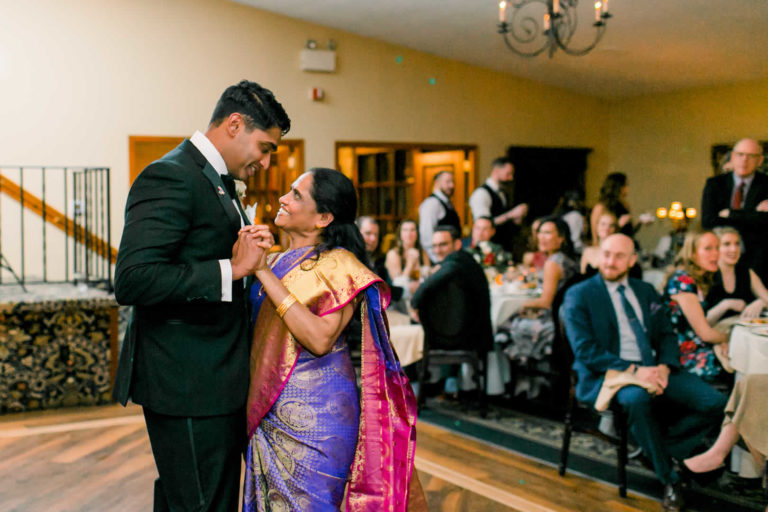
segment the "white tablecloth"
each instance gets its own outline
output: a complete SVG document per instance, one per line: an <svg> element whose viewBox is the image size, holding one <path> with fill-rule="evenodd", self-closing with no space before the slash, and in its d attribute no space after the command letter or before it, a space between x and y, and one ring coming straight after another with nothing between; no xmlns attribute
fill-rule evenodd
<svg viewBox="0 0 768 512"><path fill-rule="evenodd" d="M765 324L753 326L738 324L732 328L729 343L729 356L731 365L737 373L748 374L768 374L768 336L758 334L759 331L768 334L768 325Z"/></svg>
<svg viewBox="0 0 768 512"><path fill-rule="evenodd" d="M421 325L411 325L409 316L393 310L388 310L387 315L390 327L390 341L402 365L406 366L419 360L423 357L424 332Z"/></svg>
<svg viewBox="0 0 768 512"><path fill-rule="evenodd" d="M491 321L494 334L501 323L511 316L511 315L520 311L524 303L536 297L525 293L491 293Z"/></svg>
<svg viewBox="0 0 768 512"><path fill-rule="evenodd" d="M768 336L758 334L759 331L768 334L768 324L746 325L738 323L732 328L729 340L729 360L736 373L737 379L746 374L768 374ZM762 468L757 467L749 453L736 446L731 453L731 470L746 478L754 478L758 477Z"/></svg>
<svg viewBox="0 0 768 512"><path fill-rule="evenodd" d="M503 285L491 285L491 319L494 334L501 323L520 310L526 302L539 296L533 291L520 291L510 284ZM506 384L511 380L511 369L509 357L498 348L487 355L488 375L486 386L487 395L500 395L504 393Z"/></svg>

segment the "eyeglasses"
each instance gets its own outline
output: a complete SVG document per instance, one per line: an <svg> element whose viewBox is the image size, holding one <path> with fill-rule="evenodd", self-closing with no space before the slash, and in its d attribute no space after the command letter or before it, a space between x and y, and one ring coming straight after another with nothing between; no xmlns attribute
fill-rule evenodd
<svg viewBox="0 0 768 512"><path fill-rule="evenodd" d="M733 152L733 156L740 157L742 157L752 159L758 159L764 155L757 153Z"/></svg>

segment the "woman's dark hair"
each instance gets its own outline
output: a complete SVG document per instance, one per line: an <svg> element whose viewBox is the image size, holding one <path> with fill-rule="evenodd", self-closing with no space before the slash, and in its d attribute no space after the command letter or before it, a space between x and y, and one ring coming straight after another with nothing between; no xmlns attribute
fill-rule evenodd
<svg viewBox="0 0 768 512"><path fill-rule="evenodd" d="M421 261L423 253L422 255L423 250L419 238L418 228L418 224L415 220L408 218L401 220L396 230L395 250L400 257L403 262L403 265L405 265L403 258L404 258L404 250L401 233L403 226L408 223L414 224L415 228L416 226L417 234L416 241L414 246L419 252Z"/></svg>
<svg viewBox="0 0 768 512"><path fill-rule="evenodd" d="M616 213L620 202L621 191L623 187L627 185L627 178L625 174L620 172L610 173L605 179L600 189L599 202L604 204L609 211Z"/></svg>
<svg viewBox="0 0 768 512"><path fill-rule="evenodd" d="M576 190L567 190L560 199L553 215L561 216L572 211L576 211L583 214L584 212L582 196L580 192Z"/></svg>
<svg viewBox="0 0 768 512"><path fill-rule="evenodd" d="M574 258L574 250L570 233L570 229L567 223L560 217L552 215L542 218L538 228L538 230L547 223L552 223L555 227L559 235L563 240L560 249L560 251L570 258Z"/></svg>
<svg viewBox="0 0 768 512"><path fill-rule="evenodd" d="M351 252L364 264L367 260L364 241L355 222L357 210L357 195L352 181L339 171L325 168L313 168L308 171L313 177L311 195L316 204L317 213L329 213L333 215L333 221L322 231L322 242L317 249L317 253L338 247L343 248Z"/></svg>

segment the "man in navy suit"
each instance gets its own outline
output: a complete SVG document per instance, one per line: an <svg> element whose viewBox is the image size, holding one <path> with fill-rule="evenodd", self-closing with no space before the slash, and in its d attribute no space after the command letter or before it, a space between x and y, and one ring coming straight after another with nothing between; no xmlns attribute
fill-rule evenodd
<svg viewBox="0 0 768 512"><path fill-rule="evenodd" d="M725 173L708 179L703 192L701 210L701 222L705 229L728 225L735 227L740 232L745 248L743 261L758 274L764 282L768 279L768 216L768 176L756 171L763 161L763 149L755 139L742 139L733 148L729 164L733 169L733 173Z"/></svg>
<svg viewBox="0 0 768 512"><path fill-rule="evenodd" d="M159 477L155 484L154 510L237 511L241 460L246 441L245 404L248 390L250 334L246 282L263 251L254 235L237 234L247 221L235 194L233 178L244 179L269 167L270 157L291 122L271 92L257 84L245 80L226 89L217 103L206 133L197 132L165 156L146 167L133 183L127 199L124 228L116 264L115 293L118 303L135 306L122 348L113 392L115 399L124 405L129 398L142 406ZM271 237L266 226L261 226L262 239Z"/></svg>
<svg viewBox="0 0 768 512"><path fill-rule="evenodd" d="M681 457L692 452L705 434L719 426L727 398L696 376L679 370L679 350L675 336L658 302L658 295L650 284L628 277L628 271L636 261L633 241L625 235L615 233L601 244L602 256L599 274L574 286L566 292L562 312L567 335L575 356L573 368L577 373L576 397L583 402L594 403L603 384L605 372L610 369L633 372L635 377L658 390L654 396L637 384L621 388L614 398L626 412L631 433L650 460L656 474L665 487L663 498L664 510L680 510L682 503L680 492L680 477L673 468L672 456ZM673 425L662 425L659 408L672 405L677 410L685 410L685 416Z"/></svg>

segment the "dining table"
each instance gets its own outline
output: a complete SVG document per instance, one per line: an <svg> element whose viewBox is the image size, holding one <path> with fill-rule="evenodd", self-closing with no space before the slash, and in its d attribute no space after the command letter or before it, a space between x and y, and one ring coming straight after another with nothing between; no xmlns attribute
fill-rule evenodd
<svg viewBox="0 0 768 512"><path fill-rule="evenodd" d="M527 301L540 296L541 290L534 288L528 288L518 282L501 282L491 281L489 287L491 308L490 315L494 334L502 323L511 316L519 311ZM412 324L408 315L389 309L387 313L390 327L390 337L392 345L402 365L406 366L420 360L423 356L424 334L423 328L418 324ZM511 368L509 359L499 346L487 354L487 372L486 393L492 396L505 393L505 386L511 379ZM470 390L475 387L471 366L465 363L460 370L460 390Z"/></svg>
<svg viewBox="0 0 768 512"><path fill-rule="evenodd" d="M519 281L506 281L498 282L494 281L490 283L491 309L491 321L494 335L496 333L500 325L512 315L519 312L527 301L539 297L541 293L540 289L531 287ZM498 345L494 344L494 349L487 354L487 372L486 393L490 396L504 395L506 384L511 381L511 366L509 358ZM470 384L462 378L462 385ZM465 372L461 372L463 378Z"/></svg>
<svg viewBox="0 0 768 512"><path fill-rule="evenodd" d="M738 322L733 326L729 339L729 356L730 364L738 376L748 374L768 374L768 318L760 318L749 321Z"/></svg>
<svg viewBox="0 0 768 512"><path fill-rule="evenodd" d="M729 362L735 373L735 378L738 379L750 374L768 374L768 318L764 317L750 320L737 320L733 325L730 332L728 350ZM743 478L754 478L759 477L763 467L758 467L748 452L737 446L731 451L731 470Z"/></svg>

